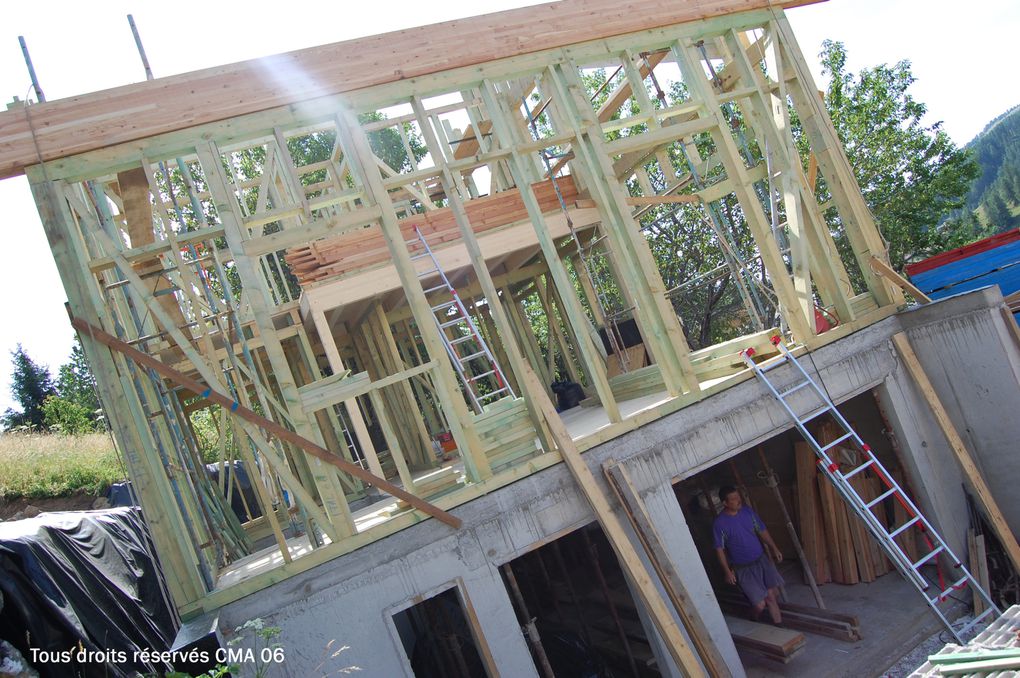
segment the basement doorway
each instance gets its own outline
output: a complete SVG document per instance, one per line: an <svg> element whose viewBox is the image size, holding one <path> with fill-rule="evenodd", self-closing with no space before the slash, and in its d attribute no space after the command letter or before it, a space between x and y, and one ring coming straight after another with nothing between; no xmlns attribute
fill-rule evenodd
<svg viewBox="0 0 1020 678"><path fill-rule="evenodd" d="M817 468L815 453L794 428L674 484L674 491L727 624L748 675L877 676L925 638L943 629L914 587L899 574L861 522ZM726 582L714 546L712 524L722 507L718 491L725 486L736 487L745 504L758 513L784 558L776 565L785 582L780 595L783 624L773 625L767 610L754 622L749 603L739 588ZM868 391L839 405L839 410L908 494L914 496L875 395ZM890 524L901 525L907 520L901 506L890 496L876 513ZM813 434L823 443L833 442L842 432L825 417L813 423ZM855 482L860 495L869 499L880 496L879 479L863 473ZM793 542L798 538L826 609L821 611ZM908 554L923 553L913 541L916 531L912 530L897 539ZM961 615L970 604L969 595L956 606Z"/></svg>
<svg viewBox="0 0 1020 678"><path fill-rule="evenodd" d="M591 523L500 566L502 575L539 675L560 678L653 678L661 675L649 636L651 630L631 593L623 572L610 545L598 523Z"/></svg>

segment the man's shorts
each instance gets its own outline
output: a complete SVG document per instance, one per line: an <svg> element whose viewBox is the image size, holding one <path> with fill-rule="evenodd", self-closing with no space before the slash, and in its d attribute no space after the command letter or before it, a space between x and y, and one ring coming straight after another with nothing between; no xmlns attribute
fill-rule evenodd
<svg viewBox="0 0 1020 678"><path fill-rule="evenodd" d="M756 605L765 600L769 589L783 585L784 581L771 560L764 553L758 560L748 564L733 567L737 579L737 583L751 604Z"/></svg>

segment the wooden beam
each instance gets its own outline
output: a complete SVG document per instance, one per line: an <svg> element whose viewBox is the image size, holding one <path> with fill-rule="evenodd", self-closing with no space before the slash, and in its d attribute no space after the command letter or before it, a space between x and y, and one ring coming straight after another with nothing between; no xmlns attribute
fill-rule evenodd
<svg viewBox="0 0 1020 678"><path fill-rule="evenodd" d="M529 393L536 394L539 405L546 419L552 436L559 449L561 456L592 508L623 569L631 580L677 667L689 676L695 677L706 676L705 672L659 593L624 528L623 522L613 510L604 491L597 483L594 475L583 459L549 398L541 396L542 388L534 371L525 366L523 378L528 384Z"/></svg>
<svg viewBox="0 0 1020 678"><path fill-rule="evenodd" d="M918 359L906 335L900 331L892 338L897 351L931 409L971 487L974 491L998 539L1006 551L1014 570L1020 572L1020 546L987 485L982 474L975 464L971 455L948 415Z"/></svg>
<svg viewBox="0 0 1020 678"><path fill-rule="evenodd" d="M710 675L725 678L732 675L691 598L664 546L639 494L633 484L625 467L612 460L603 464L603 470L644 548L669 598L684 624L687 631Z"/></svg>
<svg viewBox="0 0 1020 678"><path fill-rule="evenodd" d="M665 3L654 0L567 0L371 36L198 71L34 105L29 115L22 106L0 113L0 178L20 175L25 167L39 162L34 139L44 161L203 124L323 97L557 47L748 10L791 7L822 1L816 0L702 0L696 3ZM287 79L287 87L279 86L280 78L266 77L268 71ZM456 45L457 49L435 49L442 44Z"/></svg>
<svg viewBox="0 0 1020 678"><path fill-rule="evenodd" d="M877 273L901 288L912 296L922 305L933 302L931 298L905 278L898 273L890 266L886 262L873 255L868 259L872 269Z"/></svg>
<svg viewBox="0 0 1020 678"><path fill-rule="evenodd" d="M312 456L360 479L395 497L405 500L414 507L455 528L462 526L460 519L349 462L337 456L313 442L259 415L250 409L240 406L230 397L211 390L204 385L168 367L158 360L135 349L126 343L78 318L72 318L71 323L76 330L113 350L118 351L137 363L153 370L159 374L219 405L239 418L254 424L279 439L297 446Z"/></svg>

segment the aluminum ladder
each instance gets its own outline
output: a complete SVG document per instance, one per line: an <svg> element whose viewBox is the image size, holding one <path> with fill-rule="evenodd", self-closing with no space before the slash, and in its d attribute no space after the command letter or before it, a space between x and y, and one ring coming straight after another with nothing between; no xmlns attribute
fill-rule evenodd
<svg viewBox="0 0 1020 678"><path fill-rule="evenodd" d="M405 242L409 249L420 246L421 252L411 255L412 262L427 258L432 265L416 275L423 282L438 272L440 284L426 288L422 285L426 297L433 293L445 290L450 296L449 300L431 306L431 310L447 353L476 413L480 413L488 402L500 399L508 394L515 397L513 390L463 302L445 274L420 229L416 226L414 230L416 237ZM447 330L459 326L468 331L453 339L448 335ZM480 391L481 380L491 380L491 389L484 393ZM472 361L482 365L478 373L470 374ZM468 354L461 354L462 347L468 347L471 342Z"/></svg>
<svg viewBox="0 0 1020 678"><path fill-rule="evenodd" d="M934 613L960 644L963 636L991 615L999 616L1000 612L989 596L876 457L833 404L826 393L804 369L778 335L770 339L780 354L757 364L753 359L755 349L749 348L741 352L742 358L780 403L801 434L815 452L819 467L862 521L897 568L918 590ZM952 626L942 605L952 599L950 594L970 588L985 601L986 609L958 630ZM872 500L865 500L850 483L850 478L868 472L874 473L887 489ZM807 423L829 414L843 432L830 443L821 444L808 429ZM907 513L907 521L891 528L876 516L873 509L889 498L897 500ZM911 537L910 528L920 530L927 552L914 562L895 540L901 533ZM793 365L797 379L792 385L780 390L768 379L767 373L788 363ZM789 402L790 396L803 389L813 392L815 406L800 415ZM940 555L957 579L948 585L943 583L938 561ZM935 566L939 574L937 583L929 581L921 569L926 566ZM856 450L854 455L840 455L841 448Z"/></svg>

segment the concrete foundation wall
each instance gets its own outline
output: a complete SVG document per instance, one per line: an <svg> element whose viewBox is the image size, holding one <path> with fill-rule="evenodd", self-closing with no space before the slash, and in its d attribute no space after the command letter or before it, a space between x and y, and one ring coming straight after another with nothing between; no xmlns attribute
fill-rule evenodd
<svg viewBox="0 0 1020 678"><path fill-rule="evenodd" d="M394 613L456 584L486 640L480 650L491 664L493 675L538 676L498 569L503 564L595 519L564 465L557 465L453 510L465 523L458 533L432 519L231 604L221 610L221 628L229 629L257 616L282 628L287 660L281 668L289 675L302 676L316 672L329 642L350 647L321 671L357 664L364 676L413 675L390 617ZM994 292L977 292L893 317L818 350L801 362L812 374L816 372L835 403L877 387L919 501L954 549L961 545L966 522L959 471L927 407L896 355L889 338L898 331L906 330L943 401L978 458L1013 527L1020 527L1020 510L1009 487L1020 482L1020 460L1011 459L1020 435L1020 418L1013 413L1020 397L1017 378L1020 353L999 313ZM584 458L602 483L601 464L612 457L624 463L710 632L736 676L744 674L670 484L717 463L790 427L785 415L761 382L750 380L586 452ZM794 383L792 367L770 372L779 387Z"/></svg>

